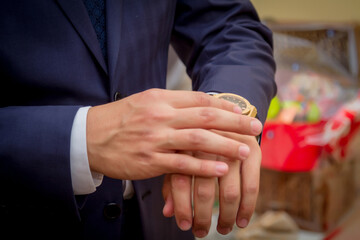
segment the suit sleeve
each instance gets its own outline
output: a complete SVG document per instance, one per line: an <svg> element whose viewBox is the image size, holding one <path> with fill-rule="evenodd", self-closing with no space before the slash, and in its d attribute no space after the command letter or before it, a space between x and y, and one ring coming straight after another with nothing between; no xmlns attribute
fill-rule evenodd
<svg viewBox="0 0 360 240"><path fill-rule="evenodd" d="M70 169L70 136L74 117L79 107L73 106L27 106L25 107L8 107L0 108L0 181L2 184L2 192L6 194L0 199L3 206L11 206L22 205L25 201L28 206L41 204L44 208L57 206L61 209L66 209L73 214L77 214L75 197L72 188Z"/></svg>
<svg viewBox="0 0 360 240"><path fill-rule="evenodd" d="M276 85L274 80L275 68L272 45L272 32L260 22L255 9L248 0L211 0L203 1L183 0L178 2L177 7L171 44L187 68L187 72L193 82L193 89L197 91L210 92L229 92L239 94L246 98L257 107L259 119L264 123L270 101L276 93Z"/></svg>

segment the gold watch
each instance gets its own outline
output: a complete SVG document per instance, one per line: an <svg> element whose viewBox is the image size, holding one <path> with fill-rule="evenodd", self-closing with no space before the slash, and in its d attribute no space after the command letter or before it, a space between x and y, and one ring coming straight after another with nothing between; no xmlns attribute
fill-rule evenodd
<svg viewBox="0 0 360 240"><path fill-rule="evenodd" d="M243 97L235 94L229 93L221 93L217 94L212 95L217 98L226 100L234 103L238 105L242 110L242 115L244 115L252 117L256 117L257 115L257 110L255 106L251 105L249 101Z"/></svg>

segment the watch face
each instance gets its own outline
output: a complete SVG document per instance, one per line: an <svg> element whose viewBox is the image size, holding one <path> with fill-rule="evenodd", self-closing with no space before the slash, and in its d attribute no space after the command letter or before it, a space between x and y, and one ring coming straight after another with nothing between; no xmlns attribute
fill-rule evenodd
<svg viewBox="0 0 360 240"><path fill-rule="evenodd" d="M232 94L219 94L218 98L226 100L232 102L236 104L242 109L242 113L243 115L247 115L248 114L250 110L250 106L249 102L245 99L239 96Z"/></svg>

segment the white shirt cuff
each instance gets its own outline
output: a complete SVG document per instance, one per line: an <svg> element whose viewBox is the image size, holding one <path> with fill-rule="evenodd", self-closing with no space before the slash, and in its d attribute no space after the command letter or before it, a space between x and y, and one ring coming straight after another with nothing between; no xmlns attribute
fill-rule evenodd
<svg viewBox="0 0 360 240"><path fill-rule="evenodd" d="M103 178L103 174L91 171L89 165L87 153L86 136L86 124L87 114L90 107L83 107L78 110L74 120L71 133L70 152L70 163L72 184L74 193L76 195L90 194L96 191L96 187L102 183Z"/></svg>
<svg viewBox="0 0 360 240"><path fill-rule="evenodd" d="M218 94L218 92L205 92L210 95L214 95Z"/></svg>

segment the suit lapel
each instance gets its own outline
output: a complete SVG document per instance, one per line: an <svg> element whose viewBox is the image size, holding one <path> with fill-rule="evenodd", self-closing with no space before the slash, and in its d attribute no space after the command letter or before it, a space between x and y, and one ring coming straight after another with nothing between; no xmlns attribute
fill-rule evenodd
<svg viewBox="0 0 360 240"><path fill-rule="evenodd" d="M109 76L112 81L116 81L115 77L117 66L119 54L121 34L122 12L122 0L106 0L106 24L107 30L106 28L107 36L108 56Z"/></svg>
<svg viewBox="0 0 360 240"><path fill-rule="evenodd" d="M81 0L56 0L72 24L94 56L104 71L108 73L106 64L103 56L101 50L95 31L93 27L86 9L84 5Z"/></svg>

